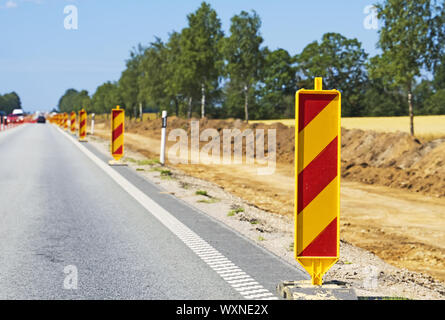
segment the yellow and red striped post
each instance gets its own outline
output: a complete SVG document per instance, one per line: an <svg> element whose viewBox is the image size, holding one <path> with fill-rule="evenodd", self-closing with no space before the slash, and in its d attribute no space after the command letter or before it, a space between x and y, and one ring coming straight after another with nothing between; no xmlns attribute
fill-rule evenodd
<svg viewBox="0 0 445 320"><path fill-rule="evenodd" d="M68 114L65 112L63 115L64 126L64 130L67 131L68 129Z"/></svg>
<svg viewBox="0 0 445 320"><path fill-rule="evenodd" d="M294 244L295 258L311 276L313 285L322 285L322 277L339 259L339 224L340 202L340 141L341 95L338 90L322 90L322 78L315 78L315 90L300 89L296 94L296 118L295 135L296 139L295 156L295 239Z"/></svg>
<svg viewBox="0 0 445 320"><path fill-rule="evenodd" d="M72 134L75 134L76 128L76 114L73 110L70 115L70 130Z"/></svg>
<svg viewBox="0 0 445 320"><path fill-rule="evenodd" d="M79 141L84 142L86 141L86 136L87 114L85 110L83 109L82 108L79 112Z"/></svg>
<svg viewBox="0 0 445 320"><path fill-rule="evenodd" d="M117 162L123 157L124 149L124 129L125 111L118 106L111 111L111 152L113 157L115 161L108 162L112 165L122 164Z"/></svg>

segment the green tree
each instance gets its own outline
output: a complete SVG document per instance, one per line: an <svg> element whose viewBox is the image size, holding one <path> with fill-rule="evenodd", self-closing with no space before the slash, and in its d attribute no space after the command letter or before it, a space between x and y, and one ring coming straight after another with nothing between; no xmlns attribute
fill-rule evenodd
<svg viewBox="0 0 445 320"><path fill-rule="evenodd" d="M157 37L155 42L151 43L149 47L145 49L143 56L140 62L141 74L138 80L139 90L139 101L143 101L147 104L158 108L162 105L168 105L168 98L166 95L166 82L169 76L167 72L168 67L167 62L167 49L162 41Z"/></svg>
<svg viewBox="0 0 445 320"><path fill-rule="evenodd" d="M256 118L288 118L294 116L294 98L297 84L296 75L295 58L290 55L285 49L279 49L272 51L265 49L265 56L264 67L262 73L262 78L263 86L261 89L261 109Z"/></svg>
<svg viewBox="0 0 445 320"><path fill-rule="evenodd" d="M58 106L58 110L63 113L63 112L67 112L76 111L80 110L80 106L76 105L77 103L76 98L79 94L79 92L75 89L67 89L63 96L59 99Z"/></svg>
<svg viewBox="0 0 445 320"><path fill-rule="evenodd" d="M426 103L431 97L434 93L434 87L432 81L428 80L423 80L415 86L413 90L413 104L416 105L417 112L416 113L420 115L426 114L430 113L429 112L426 107Z"/></svg>
<svg viewBox="0 0 445 320"><path fill-rule="evenodd" d="M385 87L381 79L369 79L365 87L365 93L362 101L363 111L363 116L372 116L376 117L383 116L402 116L407 115L407 105L402 93L397 90Z"/></svg>
<svg viewBox="0 0 445 320"><path fill-rule="evenodd" d="M299 73L302 79L300 86L307 88L313 88L314 77L323 77L323 83L325 88L332 89L336 89L342 92L342 116L359 116L363 114L363 107L362 103L367 81L367 75L365 65L367 58L367 53L362 49L361 44L357 39L349 39L337 33L327 33L323 35L321 43L315 41L306 46L302 52L297 56L298 68Z"/></svg>
<svg viewBox="0 0 445 320"><path fill-rule="evenodd" d="M444 55L441 60L439 64L435 66L434 71L434 78L432 81L434 88L437 90L445 89L445 55Z"/></svg>
<svg viewBox="0 0 445 320"><path fill-rule="evenodd" d="M0 111L4 111L6 113L8 111L7 108L7 106L8 108L7 103L3 96L0 93Z"/></svg>
<svg viewBox="0 0 445 320"><path fill-rule="evenodd" d="M443 1L427 0L388 0L376 5L379 20L382 26L379 32L378 47L382 50L382 54L371 59L369 69L371 78L382 79L385 85L399 88L407 98L410 118L410 132L414 136L414 124L413 101L412 96L416 78L420 76L422 71L432 70L437 63L440 56L444 50L443 43L444 39L445 17Z"/></svg>
<svg viewBox="0 0 445 320"><path fill-rule="evenodd" d="M13 112L12 111L15 109L20 109L22 108L21 101L19 96L16 92L12 92L1 96L0 94L0 109L8 114Z"/></svg>
<svg viewBox="0 0 445 320"><path fill-rule="evenodd" d="M429 98L425 103L424 109L426 114L434 114L441 115L445 114L445 89L442 89L435 91L435 93L429 97Z"/></svg>
<svg viewBox="0 0 445 320"><path fill-rule="evenodd" d="M224 38L224 34L221 28L221 22L216 13L207 2L202 2L200 8L194 13L187 15L188 27L182 30L181 41L183 63L181 67L187 67L183 75L191 82L195 82L199 87L201 98L201 117L205 117L206 113L205 109L206 105L206 100L210 92L217 89L222 72L223 62L220 41Z"/></svg>
<svg viewBox="0 0 445 320"><path fill-rule="evenodd" d="M166 44L165 57L166 61L165 62L164 71L166 76L164 82L165 90L164 90L167 97L174 105L174 113L179 117L181 103L187 95L186 92L187 83L185 82L184 71L186 68L183 59L181 59L182 54L181 39L181 33L173 32L169 36L168 44Z"/></svg>
<svg viewBox="0 0 445 320"><path fill-rule="evenodd" d="M143 53L145 49L140 45L136 48L130 52L130 58L126 62L126 69L122 73L120 78L118 82L118 86L123 103L128 115L136 117L138 113L139 103L143 103L138 99L142 96L139 93L139 79L142 73L141 62L143 57Z"/></svg>
<svg viewBox="0 0 445 320"><path fill-rule="evenodd" d="M230 35L224 42L224 54L227 61L226 72L230 79L230 88L229 92L236 95L242 93L244 97L244 113L245 121L249 122L249 100L253 99L256 87L261 78L261 72L264 62L264 53L261 47L263 40L260 34L261 20L255 11L250 14L244 11L239 14L231 18Z"/></svg>
<svg viewBox="0 0 445 320"><path fill-rule="evenodd" d="M122 104L122 99L120 95L120 91L118 88L117 83L106 82L98 87L92 97L91 102L91 112L99 114L109 113L115 107Z"/></svg>
<svg viewBox="0 0 445 320"><path fill-rule="evenodd" d="M81 109L85 109L89 108L90 102L90 98L87 90L82 90L75 96L74 101L75 106L74 110L76 111L80 111Z"/></svg>

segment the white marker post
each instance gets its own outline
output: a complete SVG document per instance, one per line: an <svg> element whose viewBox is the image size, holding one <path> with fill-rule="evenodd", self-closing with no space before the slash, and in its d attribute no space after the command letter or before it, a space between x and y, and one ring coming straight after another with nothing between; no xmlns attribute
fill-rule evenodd
<svg viewBox="0 0 445 320"><path fill-rule="evenodd" d="M92 113L91 128L91 135L94 135L94 127L95 115L96 114Z"/></svg>
<svg viewBox="0 0 445 320"><path fill-rule="evenodd" d="M166 136L167 118L167 111L163 110L165 111L162 111L162 120L161 139L161 147L160 158L160 162L163 166L165 163L165 152Z"/></svg>

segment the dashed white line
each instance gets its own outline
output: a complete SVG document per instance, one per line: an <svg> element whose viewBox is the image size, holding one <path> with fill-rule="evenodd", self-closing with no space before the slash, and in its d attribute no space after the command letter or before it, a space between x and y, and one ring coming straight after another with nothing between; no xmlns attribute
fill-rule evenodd
<svg viewBox="0 0 445 320"><path fill-rule="evenodd" d="M67 133L59 129L60 132L70 139L71 142L75 145L129 194L136 200L149 212L171 231L205 263L220 275L220 277L224 280L236 290L236 285L244 282L253 283L257 283L253 278L248 275L232 275L235 273L244 271L233 263L209 244L158 204L126 179L116 171L106 164L90 151ZM255 292L245 291L248 293L239 292L245 299L253 299L269 297L274 295L262 286L258 284L258 290L264 293L252 294ZM227 263L223 265L213 265L203 258L210 255L216 255L222 258L226 258Z"/></svg>

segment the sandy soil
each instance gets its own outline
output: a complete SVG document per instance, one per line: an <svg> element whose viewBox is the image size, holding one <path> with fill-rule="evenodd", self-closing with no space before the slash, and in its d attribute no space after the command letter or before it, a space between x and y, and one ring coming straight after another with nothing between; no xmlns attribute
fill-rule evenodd
<svg viewBox="0 0 445 320"><path fill-rule="evenodd" d="M440 175L433 175L423 179L419 176L417 185L429 184L430 195L408 192L413 190L400 184L390 175L392 171L396 171L401 175L406 175L406 167L410 168L427 159L433 159L432 163L423 164L423 168L442 170L438 162L443 153L439 152L443 147L440 141L421 144L407 135L393 134L380 135L350 130L342 134L342 172L343 178L341 196L341 239L347 242L370 251L392 265L414 271L426 273L445 282L445 199L435 197L441 189L433 184L434 179L442 179ZM292 131L285 134L285 141L278 141L278 154L287 156L279 157L275 174L267 176L258 176L254 166L242 165L178 165L173 167L190 176L212 182L231 194L241 198L249 205L288 218L292 218L294 203L294 180L293 155L291 162L288 157L294 150L288 150L293 142ZM129 124L129 129L125 136L126 149L136 151L149 158L158 158L160 141L156 137L157 123L152 127L143 127ZM97 136L108 139L109 131L105 124L100 124L94 129ZM427 157L432 151L435 158ZM385 181L392 182L387 184L390 188L385 186ZM367 184L359 183L354 181L361 181ZM394 144L395 138L399 143ZM407 180L404 176L401 181Z"/></svg>

